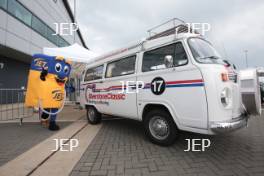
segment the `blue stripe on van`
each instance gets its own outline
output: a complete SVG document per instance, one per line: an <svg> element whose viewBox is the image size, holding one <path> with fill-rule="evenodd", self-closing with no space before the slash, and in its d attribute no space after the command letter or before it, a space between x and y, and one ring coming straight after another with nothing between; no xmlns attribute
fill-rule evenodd
<svg viewBox="0 0 264 176"><path fill-rule="evenodd" d="M197 87L204 86L204 83L195 83L193 84L178 84L170 85L166 85L167 88L176 87Z"/></svg>

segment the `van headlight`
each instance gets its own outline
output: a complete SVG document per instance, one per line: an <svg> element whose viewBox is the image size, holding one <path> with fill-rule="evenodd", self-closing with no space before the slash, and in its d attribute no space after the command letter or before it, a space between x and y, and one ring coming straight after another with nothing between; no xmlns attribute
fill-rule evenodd
<svg viewBox="0 0 264 176"><path fill-rule="evenodd" d="M230 89L226 88L225 87L222 91L220 96L222 105L225 107L226 107L230 104L231 100L231 94Z"/></svg>

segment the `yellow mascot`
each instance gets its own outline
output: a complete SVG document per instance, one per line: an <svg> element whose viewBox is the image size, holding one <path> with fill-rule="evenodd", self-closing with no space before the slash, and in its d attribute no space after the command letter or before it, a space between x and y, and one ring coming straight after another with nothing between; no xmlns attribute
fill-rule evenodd
<svg viewBox="0 0 264 176"><path fill-rule="evenodd" d="M61 109L63 108L65 96L65 84L70 74L71 68L71 64L62 57L49 56L41 54L35 54L31 63L31 67L29 73L27 88L25 103L27 107L40 107L42 111L42 115L41 116L43 120L47 120L50 115L49 126L49 130L59 130L59 126L56 123L56 116Z"/></svg>

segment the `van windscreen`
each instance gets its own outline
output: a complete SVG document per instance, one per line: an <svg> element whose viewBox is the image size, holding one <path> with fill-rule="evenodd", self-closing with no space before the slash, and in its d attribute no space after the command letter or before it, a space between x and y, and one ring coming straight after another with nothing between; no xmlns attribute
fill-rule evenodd
<svg viewBox="0 0 264 176"><path fill-rule="evenodd" d="M196 61L200 63L209 64L225 64L223 60L222 60L220 55L213 47L210 43L200 38L190 38L188 41L192 54Z"/></svg>

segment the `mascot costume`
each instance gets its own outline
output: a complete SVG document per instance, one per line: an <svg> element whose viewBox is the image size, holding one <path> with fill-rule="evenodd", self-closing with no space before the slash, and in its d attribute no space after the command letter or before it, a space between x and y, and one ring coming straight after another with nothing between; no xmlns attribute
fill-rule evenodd
<svg viewBox="0 0 264 176"><path fill-rule="evenodd" d="M50 115L49 122L49 130L59 130L59 126L56 123L56 118L57 114L61 111L64 105L64 101L66 97L65 92L65 84L70 74L71 68L71 64L62 57L49 56L41 54L33 55L33 59L31 63L31 67L29 73L27 88L25 103L27 107L39 107L42 112L42 122L48 122L48 118Z"/></svg>

